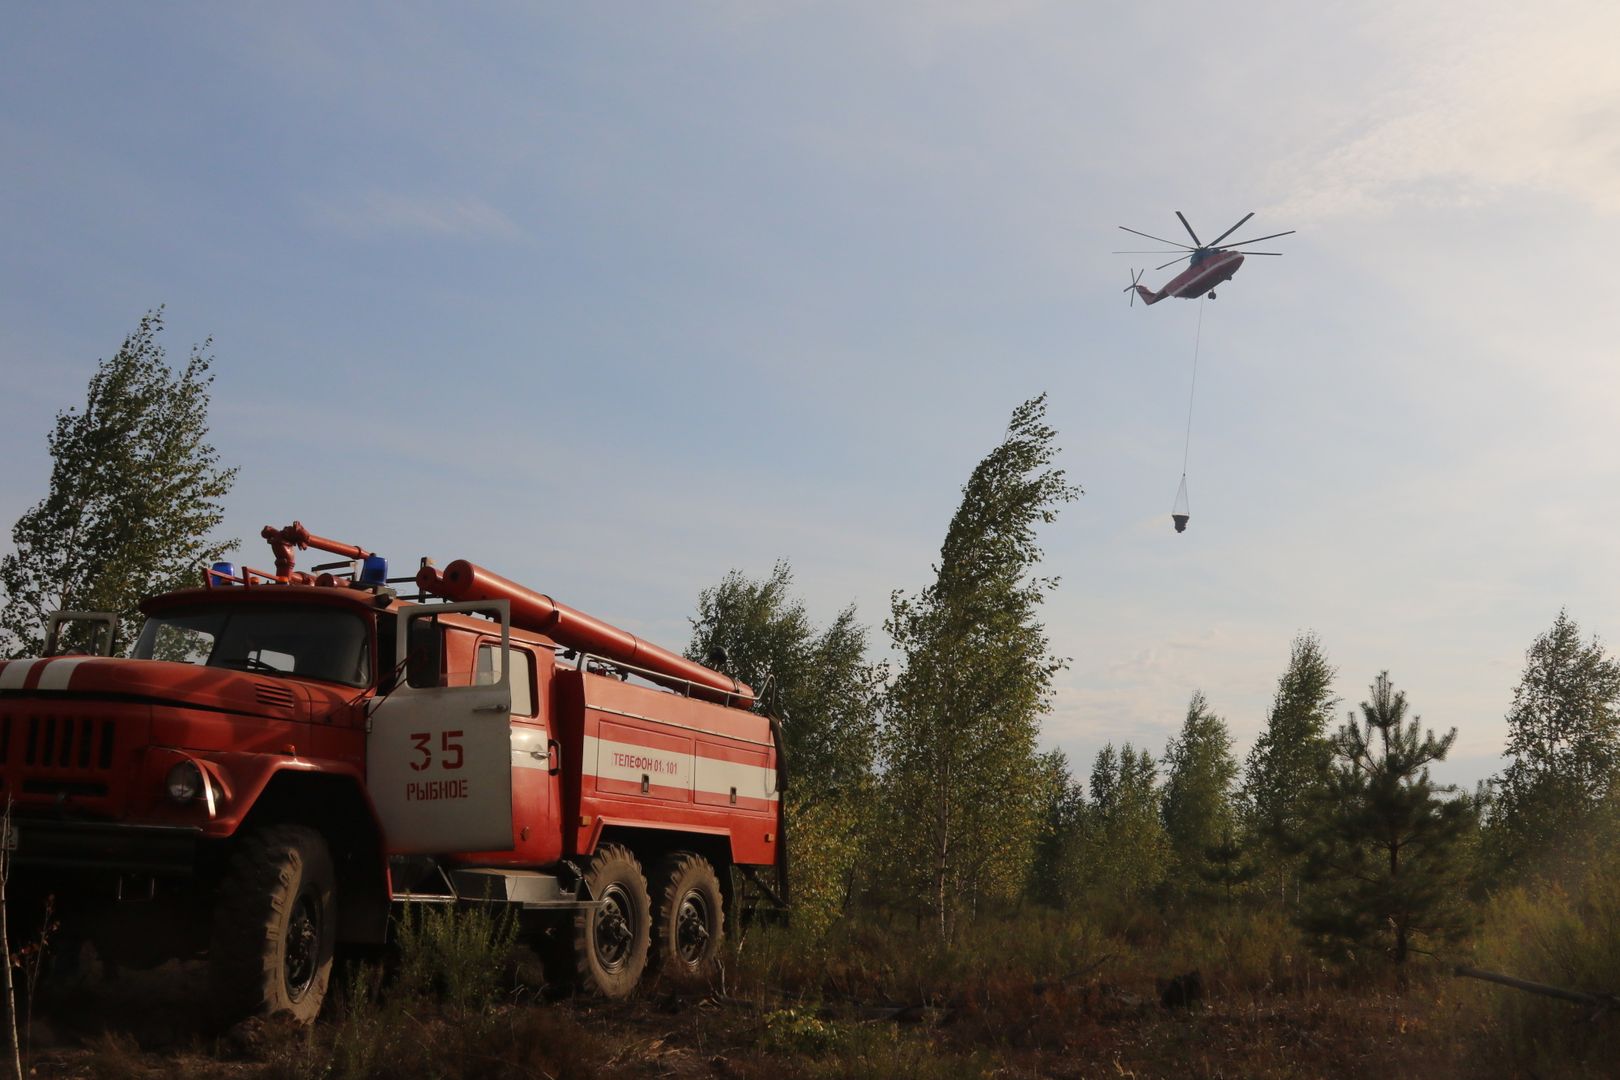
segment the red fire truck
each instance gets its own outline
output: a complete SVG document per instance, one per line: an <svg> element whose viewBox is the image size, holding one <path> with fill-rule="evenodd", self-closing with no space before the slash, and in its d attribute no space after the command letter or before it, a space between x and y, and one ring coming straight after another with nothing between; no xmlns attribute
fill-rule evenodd
<svg viewBox="0 0 1620 1080"><path fill-rule="evenodd" d="M307 1021L321 1009L336 947L385 943L391 919L409 904L502 904L547 957L548 975L600 996L628 995L649 968L694 976L714 963L729 914L786 905L780 733L746 685L462 560L393 580L378 554L314 535L298 524L263 530L277 558L273 572L215 564L199 587L148 598L143 629L128 658L113 656L117 622L97 613L65 613L52 622L45 658L0 663L0 775L10 807L8 905L15 934L49 904L66 941L90 940L108 962L133 967L206 954L216 1000L226 1015L287 1012ZM298 572L294 552L312 547L345 560ZM63 650L64 628L94 625L93 647Z"/></svg>

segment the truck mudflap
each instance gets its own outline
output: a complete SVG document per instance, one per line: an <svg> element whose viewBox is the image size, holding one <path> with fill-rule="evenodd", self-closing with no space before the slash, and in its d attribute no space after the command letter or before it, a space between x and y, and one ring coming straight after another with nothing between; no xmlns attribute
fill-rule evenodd
<svg viewBox="0 0 1620 1080"><path fill-rule="evenodd" d="M193 871L202 830L198 827L145 825L23 818L12 818L5 843L11 850L11 861L18 866L106 870L162 876L189 876Z"/></svg>

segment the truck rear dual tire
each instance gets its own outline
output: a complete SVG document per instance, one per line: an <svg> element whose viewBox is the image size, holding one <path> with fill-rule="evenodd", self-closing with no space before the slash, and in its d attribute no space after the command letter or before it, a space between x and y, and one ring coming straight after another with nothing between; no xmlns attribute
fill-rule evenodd
<svg viewBox="0 0 1620 1080"><path fill-rule="evenodd" d="M248 1016L286 1014L301 1023L311 1023L319 1013L327 992L334 956L337 907L334 869L326 842L316 830L295 824L264 828L238 841L216 896L209 956L211 992L221 1019L231 1020Z"/></svg>
<svg viewBox="0 0 1620 1080"><path fill-rule="evenodd" d="M628 849L612 843L599 847L583 875L591 898L599 904L574 916L572 945L576 985L581 992L608 998L623 998L633 991L647 966L652 920L650 898L640 863Z"/></svg>
<svg viewBox="0 0 1620 1080"><path fill-rule="evenodd" d="M719 881L713 866L701 854L678 852L665 857L654 879L657 892L654 934L653 966L666 976L681 981L697 981L707 976L717 962L724 939L724 907Z"/></svg>

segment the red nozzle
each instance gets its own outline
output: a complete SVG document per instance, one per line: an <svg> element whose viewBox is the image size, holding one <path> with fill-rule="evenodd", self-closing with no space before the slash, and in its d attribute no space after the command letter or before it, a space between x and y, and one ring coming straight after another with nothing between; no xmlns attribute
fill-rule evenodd
<svg viewBox="0 0 1620 1080"><path fill-rule="evenodd" d="M374 553L355 545L346 544L312 534L296 519L291 525L278 529L267 525L261 531L261 536L268 541L275 555L277 578L292 580L296 560L294 549L303 550L313 548L351 559L363 559Z"/></svg>

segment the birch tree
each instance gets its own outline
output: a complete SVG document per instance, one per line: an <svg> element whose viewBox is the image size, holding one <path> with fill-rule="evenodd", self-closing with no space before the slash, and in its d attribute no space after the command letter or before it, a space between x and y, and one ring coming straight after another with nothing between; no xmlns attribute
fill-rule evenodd
<svg viewBox="0 0 1620 1080"><path fill-rule="evenodd" d="M868 658L868 632L852 605L841 610L826 627L818 629L793 591L791 567L779 561L768 576L756 579L735 571L700 594L687 656L719 666L761 692L765 709L781 723L789 781L783 798L791 846L791 889L796 925L813 933L829 927L845 911L856 885L856 870L875 818L874 770L878 700L886 674L885 666Z"/></svg>
<svg viewBox="0 0 1620 1080"><path fill-rule="evenodd" d="M230 489L237 469L220 467L218 453L207 439L212 360L205 340L178 370L172 368L158 339L163 327L162 310L149 311L111 359L101 361L90 380L83 409L61 411L47 440L52 461L48 494L17 521L11 533L14 550L0 559L0 586L6 601L0 616L0 647L10 656L37 655L43 646L45 622L60 608L117 612L126 642L138 627L138 602L147 595L201 582L202 568L237 543L210 536L224 518L221 501Z"/></svg>
<svg viewBox="0 0 1620 1080"><path fill-rule="evenodd" d="M1298 854L1315 808L1315 796L1326 777L1331 754L1327 727L1339 700L1331 687L1336 673L1315 634L1307 632L1295 637L1287 667L1281 676L1264 728L1245 762L1241 801L1248 830L1266 843L1280 898L1285 900L1298 863Z"/></svg>
<svg viewBox="0 0 1620 1080"><path fill-rule="evenodd" d="M1052 654L1038 614L1043 600L1057 586L1057 578L1038 576L1037 528L1055 520L1059 507L1081 494L1056 466L1055 432L1044 421L1044 394L1015 409L1004 438L973 470L946 535L932 584L914 597L895 592L887 628L902 659L889 696L880 744L892 858L887 871L906 894L920 899L943 939L950 940L960 914L983 899L1014 896L1025 883L1041 822L1036 737L1051 694L1052 680L1066 662Z"/></svg>
<svg viewBox="0 0 1620 1080"><path fill-rule="evenodd" d="M1232 788L1238 768L1231 751L1231 738L1224 720L1213 712L1201 691L1194 691L1180 733L1167 747L1164 759L1168 772L1162 803L1164 826L1173 856L1173 883L1183 891L1206 879L1213 869L1209 852L1222 848L1234 831L1235 819Z"/></svg>
<svg viewBox="0 0 1620 1080"><path fill-rule="evenodd" d="M1535 859L1563 848L1579 831L1586 818L1620 796L1620 666L1596 638L1586 639L1567 611L1560 611L1551 628L1535 639L1527 653L1525 667L1508 712L1507 766L1496 780L1497 798L1491 817L1497 858L1506 863Z"/></svg>

